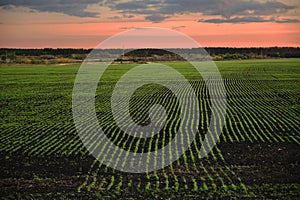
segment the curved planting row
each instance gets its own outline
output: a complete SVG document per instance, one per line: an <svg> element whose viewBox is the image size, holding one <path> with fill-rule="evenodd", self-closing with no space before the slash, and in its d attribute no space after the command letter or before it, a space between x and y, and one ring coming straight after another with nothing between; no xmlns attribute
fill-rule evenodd
<svg viewBox="0 0 300 200"><path fill-rule="evenodd" d="M188 137L184 138L191 142L191 146L180 158L164 169L144 174L126 174L110 168L94 159L86 173L79 175L84 178L76 190L80 191L94 191L117 195L122 191L151 191L173 191L177 192L198 191L202 192L224 190L241 190L247 194L247 190L234 166L227 164L226 153L221 150L218 145L230 143L230 145L244 142L248 144L261 142L276 143L288 142L300 145L299 94L297 87L299 80L295 77L281 79L278 74L280 71L273 72L271 67L266 67L262 64L258 66L250 66L242 62L223 63L220 68L227 94L227 113L224 128L218 144L208 156L202 159L198 157L204 137L210 124L211 106L209 91L203 80L189 67L179 63L168 63L186 76L199 99L200 111L200 119L198 123L198 131L193 139ZM65 86L55 82L65 83L63 78L52 77L43 84L39 85L32 83L24 84L24 93L15 94L14 91L21 91L21 85L6 86L13 80L8 77L9 83L0 83L7 91L1 91L0 99L4 102L1 106L1 116L7 116L0 128L0 153L28 155L33 158L40 157L46 158L51 156L72 157L92 157L79 138L72 120L71 98L74 76L69 74ZM185 116L180 116L180 107L176 97L169 89L152 84L138 89L131 98L129 108L132 119L138 124L146 125L150 122L149 110L153 104L162 104L167 112L168 117L165 125L157 135L145 139L125 134L133 130L129 127L123 132L116 124L111 112L111 94L118 78L134 65L112 65L112 71L108 71L97 91L96 98L96 110L99 122L106 134L115 145L128 151L139 153L155 151L167 145L175 136L182 123L192 120L190 112ZM109 152L106 145L99 147L100 137L96 135L90 148L98 148L108 159L112 159L117 164L123 159L115 152ZM191 96L186 88L180 81L170 80L170 82L180 88L180 92L187 98L188 106L193 106L195 102L188 98ZM29 81L34 82L36 75L27 76L19 76L20 83ZM177 157L179 149L172 151L165 148L167 155ZM220 87L220 83L213 79L209 81L216 88ZM221 105L217 104L215 113L220 116ZM14 108L17 104L16 99L20 99L20 108ZM87 132L91 131L94 127L84 127ZM192 127L181 127L189 132ZM75 75L77 68L69 72ZM125 116L120 116L121 120L125 120ZM213 124L221 123L213 120ZM27 106L26 101L32 103ZM212 91L214 95L218 90ZM145 164L139 161L139 165ZM286 74L289 70L284 70Z"/></svg>

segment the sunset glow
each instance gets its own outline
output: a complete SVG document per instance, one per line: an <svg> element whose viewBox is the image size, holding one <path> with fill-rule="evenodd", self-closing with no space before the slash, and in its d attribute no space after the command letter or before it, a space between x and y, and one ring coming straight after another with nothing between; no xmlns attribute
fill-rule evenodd
<svg viewBox="0 0 300 200"><path fill-rule="evenodd" d="M180 11L181 6L174 1L169 0L146 3L139 1L114 1L110 3L104 1L92 0L85 3L77 4L71 2L67 8L61 0L58 6L43 0L45 6L33 1L25 1L19 4L14 1L6 1L0 4L0 25L1 29L0 48L38 48L53 47L92 48L96 46L102 41L113 35L129 29L143 27L157 27L173 29L190 36L202 46L209 47L259 47L282 46L300 47L300 28L299 5L298 1L289 0L275 1L268 1L254 0L250 5L248 1L226 0L214 2L215 7L210 7L209 1L187 0L186 10ZM159 4L159 11L153 8ZM206 6L206 10L202 9L201 5ZM253 8L246 9L246 5Z"/></svg>

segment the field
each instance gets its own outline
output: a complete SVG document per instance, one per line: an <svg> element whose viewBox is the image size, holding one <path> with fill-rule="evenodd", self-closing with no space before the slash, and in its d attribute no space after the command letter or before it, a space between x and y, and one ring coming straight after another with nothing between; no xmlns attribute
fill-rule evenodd
<svg viewBox="0 0 300 200"><path fill-rule="evenodd" d="M193 69L179 62L167 63L186 77L199 97L200 109L200 119L199 130L191 146L180 159L174 162L169 166L157 171L141 174L124 173L107 167L96 160L85 148L76 132L72 114L72 93L74 82L79 65L48 66L44 65L38 66L0 66L0 121L0 196L10 199L23 198L63 198L148 199L169 199L230 198L259 198L296 199L300 194L300 59L271 59L269 60L255 60L221 61L216 62L224 81L227 95L227 114L224 128L217 145L207 157L199 160L198 156L204 133L207 129L210 116L210 103L207 89L203 80ZM153 103L160 103L166 108L169 117L163 129L158 135L148 139L139 139L123 134L114 123L110 111L110 97L115 84L122 74L135 66L135 64L118 64L110 67L97 90L96 101L96 108L98 119L108 137L117 145L131 152L154 151L167 144L174 136L181 118L177 116L178 102L168 89L155 85L148 85L137 90L131 100L130 109L134 121L140 124L146 124L150 121L147 112Z"/></svg>

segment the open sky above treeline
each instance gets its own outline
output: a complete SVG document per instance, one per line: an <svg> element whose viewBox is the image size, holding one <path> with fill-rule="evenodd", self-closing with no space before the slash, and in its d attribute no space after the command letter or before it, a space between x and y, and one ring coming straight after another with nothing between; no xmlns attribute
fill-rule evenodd
<svg viewBox="0 0 300 200"><path fill-rule="evenodd" d="M126 30L144 27L158 27L167 28L179 31L191 37L201 45L207 47L262 47L281 46L300 47L300 0L294 0L149 0L145 1L137 0L117 0L113 1L103 0L87 0L83 1L65 0L1 0L0 5L0 48L43 48L48 47L55 48L59 47L70 48L93 48L108 37Z"/></svg>

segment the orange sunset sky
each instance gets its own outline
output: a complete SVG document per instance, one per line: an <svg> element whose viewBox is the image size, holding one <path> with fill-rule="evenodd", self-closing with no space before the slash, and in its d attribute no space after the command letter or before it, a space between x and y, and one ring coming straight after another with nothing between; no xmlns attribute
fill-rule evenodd
<svg viewBox="0 0 300 200"><path fill-rule="evenodd" d="M149 0L145 1L129 0L117 0L113 1L97 0L76 1L72 0L0 0L0 7L0 47L19 48L41 48L52 47L93 48L105 39L115 34L129 29L141 27L159 27L177 30L193 38L203 46L208 47L254 47L287 46L300 47L300 0L294 0Z"/></svg>

